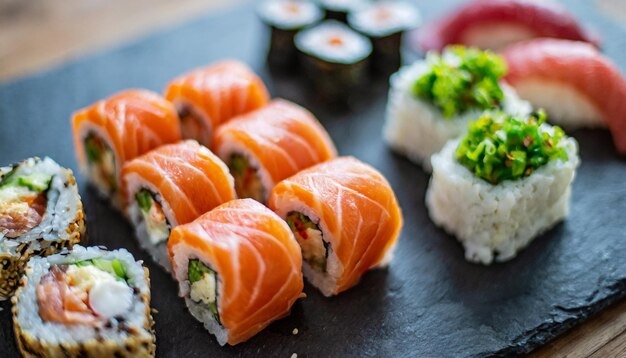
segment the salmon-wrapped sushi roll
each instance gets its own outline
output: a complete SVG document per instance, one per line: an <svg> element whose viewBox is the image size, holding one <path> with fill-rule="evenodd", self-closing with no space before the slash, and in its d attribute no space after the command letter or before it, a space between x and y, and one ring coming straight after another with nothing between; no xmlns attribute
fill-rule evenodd
<svg viewBox="0 0 626 358"><path fill-rule="evenodd" d="M302 296L303 283L301 267L302 261L300 250L287 224L274 213L259 203L248 198L228 202L203 215L191 223L174 228L168 243L168 250L176 278L179 282L180 294L184 298L191 314L205 325L207 330L216 336L219 343L233 345L246 341L275 320L288 315L294 302Z"/></svg>
<svg viewBox="0 0 626 358"><path fill-rule="evenodd" d="M215 129L221 124L236 116L263 107L269 100L269 94L262 80L246 65L237 61L230 60L219 62L203 68L196 69L173 80L166 88L165 95L168 100L174 103L181 119L182 136L187 139L195 139L208 147L211 143Z"/></svg>
<svg viewBox="0 0 626 358"><path fill-rule="evenodd" d="M286 220L301 247L304 262L303 269L305 277L325 295L330 296L338 294L357 284L361 276L368 270L377 266L385 266L390 262L393 250L401 230L403 218L394 193L388 182L380 173L370 166L350 157L341 157L305 170L279 183L270 194L269 206Z"/></svg>
<svg viewBox="0 0 626 358"><path fill-rule="evenodd" d="M234 181L225 164L207 148L192 139L175 144L165 145L134 159L123 166L122 173L128 206L127 213L135 228L136 235L142 247L147 250L158 263L169 271L170 265L166 244L172 227L190 222L206 212L223 203L235 199Z"/></svg>
<svg viewBox="0 0 626 358"><path fill-rule="evenodd" d="M265 107L236 119L220 127L216 133L214 151L228 165L235 180L236 191L240 198L252 198L265 204L273 186L280 181L304 169L335 157L336 150L327 132L310 112L293 103L279 99L273 101Z"/></svg>
<svg viewBox="0 0 626 358"><path fill-rule="evenodd" d="M161 145L178 141L181 137L179 120L173 105L157 94L146 90L127 90L95 103L75 113L72 119L75 147L81 170L104 197L108 198L115 207L121 210L124 206L123 190L121 190L121 167L125 162Z"/></svg>

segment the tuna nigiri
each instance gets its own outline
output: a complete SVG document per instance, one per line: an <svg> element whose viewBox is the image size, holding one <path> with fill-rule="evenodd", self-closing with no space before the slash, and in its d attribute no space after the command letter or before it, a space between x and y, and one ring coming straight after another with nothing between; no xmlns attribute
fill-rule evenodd
<svg viewBox="0 0 626 358"><path fill-rule="evenodd" d="M228 165L235 180L235 187L240 198L248 197L265 203L273 186L278 182L308 167L335 157L336 150L327 132L310 112L295 104L284 100L275 100L263 108L239 117L217 129L214 150Z"/></svg>
<svg viewBox="0 0 626 358"><path fill-rule="evenodd" d="M122 176L126 193L128 215L135 227L136 234L141 246L148 250L158 263L169 271L170 266L166 245L172 227L190 222L206 212L223 203L235 199L234 181L225 164L207 148L192 139L175 144L162 146L128 162L122 167Z"/></svg>
<svg viewBox="0 0 626 358"><path fill-rule="evenodd" d="M394 193L388 182L380 173L370 166L350 157L341 157L315 166L299 173L279 183L272 192L269 203L270 208L277 212L289 225L301 247L303 258L303 270L305 277L325 295L330 296L338 294L357 284L364 273L374 267L388 264L402 227L402 214Z"/></svg>
<svg viewBox="0 0 626 358"><path fill-rule="evenodd" d="M203 215L191 223L175 227L168 242L168 249L175 276L179 283L180 292L193 316L203 322L208 331L215 335L219 343L233 345L246 341L275 320L288 315L294 302L302 296L303 283L301 267L302 259L299 248L287 224L274 213L256 201L249 199L242 199L228 202Z"/></svg>
<svg viewBox="0 0 626 358"><path fill-rule="evenodd" d="M246 65L237 61L230 60L218 62L207 67L196 69L173 80L167 87L165 91L165 97L175 105L181 119L182 134L185 139L195 139L204 145L209 146L217 126L236 116L264 106L269 101L269 94L262 80Z"/></svg>
<svg viewBox="0 0 626 358"><path fill-rule="evenodd" d="M121 190L121 167L125 162L161 145L178 141L181 137L179 119L173 105L157 94L146 90L126 90L94 104L75 113L72 118L74 139L79 165L82 171L103 196L109 198L115 207L121 210L124 205L123 190Z"/></svg>
<svg viewBox="0 0 626 358"><path fill-rule="evenodd" d="M503 52L508 62L509 72L505 79L515 88L521 97L530 101L537 107L545 108L553 122L569 127L594 126L608 126L611 131L615 145L620 153L626 154L626 80L616 65L604 56L592 45L582 42L553 39L537 39L513 45Z"/></svg>
<svg viewBox="0 0 626 358"><path fill-rule="evenodd" d="M575 18L560 3L550 0L541 1L531 0L474 0L462 6L442 19L432 23L428 24L416 32L418 46L424 51L433 50L439 51L449 44L462 44L481 48L498 49L512 43L538 37L547 37L568 39L588 42L598 45L599 39L581 26Z"/></svg>

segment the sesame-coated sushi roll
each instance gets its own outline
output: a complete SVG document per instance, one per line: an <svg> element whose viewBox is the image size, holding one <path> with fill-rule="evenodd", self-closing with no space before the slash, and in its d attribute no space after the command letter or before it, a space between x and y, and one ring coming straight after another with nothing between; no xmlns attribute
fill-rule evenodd
<svg viewBox="0 0 626 358"><path fill-rule="evenodd" d="M236 119L217 129L214 151L229 167L235 181L235 187L239 198L252 198L265 204L271 190L276 183L308 167L335 157L336 150L327 132L309 111L293 103L279 99L273 101L265 107Z"/></svg>
<svg viewBox="0 0 626 358"><path fill-rule="evenodd" d="M447 47L442 55L430 52L425 59L405 67L391 77L384 129L384 140L396 151L405 155L413 162L421 165L427 171L431 170L430 157L444 146L446 142L463 134L469 121L477 117L485 110L496 108L514 114L528 114L532 108L527 102L520 100L513 89L500 80L506 72L506 64L503 58L491 52L459 46Z"/></svg>
<svg viewBox="0 0 626 358"><path fill-rule="evenodd" d="M318 25L300 32L295 36L295 45L300 52L304 71L313 84L316 96L324 102L343 104L366 83L368 75L368 64L372 49L372 44L368 38L354 31L344 24L333 20L328 20Z"/></svg>
<svg viewBox="0 0 626 358"><path fill-rule="evenodd" d="M162 146L125 164L122 170L122 174L128 202L127 213L135 228L136 235L140 243L163 268L170 272L170 264L167 252L167 240L173 227L190 222L206 212L223 203L236 198L233 179L226 165L208 149L192 139L175 144Z"/></svg>
<svg viewBox="0 0 626 358"><path fill-rule="evenodd" d="M0 301L11 296L17 285L26 264L31 256L46 256L57 252L64 248L70 248L81 240L85 233L83 206L72 171L61 167L51 159L30 158L16 165L0 168Z"/></svg>
<svg viewBox="0 0 626 358"><path fill-rule="evenodd" d="M190 223L174 228L168 244L168 248L175 276L179 283L179 294L184 298L191 314L204 324L205 328L216 337L219 344L235 345L247 340L262 330L273 321L288 315L294 302L302 296L303 283L301 267L302 259L299 248L287 224L274 213L256 201L249 199L241 199L228 202L207 213Z"/></svg>
<svg viewBox="0 0 626 358"><path fill-rule="evenodd" d="M121 182L121 167L125 162L161 145L180 140L180 124L174 106L156 93L145 90L126 90L94 104L75 113L72 117L74 142L80 168L103 197L107 198L119 210L123 210L125 204Z"/></svg>
<svg viewBox="0 0 626 358"><path fill-rule="evenodd" d="M286 221L293 232L302 251L303 261L303 271L306 278L326 296L336 295L357 284L364 273L373 268L387 265L391 261L393 251L401 230L403 221L402 214L395 195L387 180L374 168L351 157L340 157L305 170L279 183L272 192L269 203L270 208Z"/></svg>
<svg viewBox="0 0 626 358"><path fill-rule="evenodd" d="M299 0L266 0L262 4L259 10L259 15L264 24L270 29L270 43L267 57L267 61L271 68L276 68L287 69L295 67L297 63L297 51L295 47L294 40L295 34L303 29L313 25L322 19L323 13L315 3Z"/></svg>
<svg viewBox="0 0 626 358"><path fill-rule="evenodd" d="M150 306L150 284L147 270L124 249L109 251L95 247L85 248L77 245L71 250L45 258L35 257L30 260L26 268L26 272L12 301L13 322L15 335L20 352L26 357L154 357L156 348Z"/></svg>
<svg viewBox="0 0 626 358"><path fill-rule="evenodd" d="M576 141L566 136L560 128L545 124L546 116L542 111L525 117L512 116L501 112L486 113L470 125L467 134L461 138L451 141L438 153L432 157L433 173L426 196L426 203L432 220L458 239L465 247L465 256L468 261L490 264L493 260L500 261L510 260L536 237L563 219L568 215L572 184L579 161Z"/></svg>
<svg viewBox="0 0 626 358"><path fill-rule="evenodd" d="M370 3L370 0L319 0L319 4L325 12L326 18L328 19L340 21L345 23L350 13L358 10L366 6Z"/></svg>
<svg viewBox="0 0 626 358"><path fill-rule="evenodd" d="M402 1L385 1L374 3L350 14L348 17L348 24L353 28L366 36L372 41L373 47L371 62L373 69L380 73L389 74L396 71L400 66L402 62L401 55L401 47L404 33L408 30L417 27L420 21L420 15L417 7L413 4Z"/></svg>
<svg viewBox="0 0 626 358"><path fill-rule="evenodd" d="M165 91L165 97L175 105L181 121L182 135L184 139L194 139L207 147L211 145L214 133L217 127L236 116L263 107L269 100L269 94L262 80L245 64L238 61L229 60L215 63L203 68L199 68L182 75L170 82Z"/></svg>

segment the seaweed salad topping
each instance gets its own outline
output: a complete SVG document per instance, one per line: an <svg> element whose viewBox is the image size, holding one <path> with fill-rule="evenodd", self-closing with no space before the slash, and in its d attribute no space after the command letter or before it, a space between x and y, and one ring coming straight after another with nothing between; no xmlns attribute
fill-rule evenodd
<svg viewBox="0 0 626 358"><path fill-rule="evenodd" d="M567 160L568 156L564 148L558 145L566 135L561 128L557 126L550 127L543 125L547 118L545 112L541 111L532 114L524 119L497 111L492 113L488 112L482 115L478 120L469 123L467 134L463 137L456 150L456 159L476 175L492 184L497 184L505 180L514 180L531 175L534 170L555 159Z"/></svg>
<svg viewBox="0 0 626 358"><path fill-rule="evenodd" d="M457 45L447 47L442 55L432 52L427 54L426 60L429 70L416 80L413 86L413 95L428 101L441 110L444 118L448 119L472 109L486 110L500 107L504 97L503 92L499 84L499 79L505 75L507 70L506 63L503 57L491 52Z"/></svg>

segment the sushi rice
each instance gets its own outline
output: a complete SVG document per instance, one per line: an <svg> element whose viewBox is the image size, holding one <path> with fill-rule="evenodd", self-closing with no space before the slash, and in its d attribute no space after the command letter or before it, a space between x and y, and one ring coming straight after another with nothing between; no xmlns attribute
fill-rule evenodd
<svg viewBox="0 0 626 358"><path fill-rule="evenodd" d="M430 69L424 61L419 61L412 65L403 67L390 78L390 87L383 135L385 140L392 149L406 156L413 162L420 165L429 173L432 169L430 159L432 155L440 150L448 141L461 135L465 132L468 122L478 117L483 111L471 110L450 119L443 118L441 111L430 103L413 95L412 89L415 81ZM533 109L529 103L520 99L511 87L501 82L501 87L504 93L503 110L508 113L522 115L528 114Z"/></svg>
<svg viewBox="0 0 626 358"><path fill-rule="evenodd" d="M518 251L527 246L534 238L552 227L568 215L571 195L571 187L579 161L577 142L572 138L565 138L560 142L567 154L568 160L551 160L533 172L530 176L515 180L505 180L495 186L479 178L455 159L455 152L460 142L459 138L448 142L441 151L432 157L433 173L426 196L426 203L432 220L458 239L464 245L466 260L488 265L495 261L506 261L515 257Z"/></svg>
<svg viewBox="0 0 626 358"><path fill-rule="evenodd" d="M23 268L32 256L45 256L56 253L65 248L70 248L81 240L86 230L84 220L83 208L77 185L71 170L60 167L55 161L47 157L43 159L31 158L13 166L0 168L0 181L10 175L14 177L33 175L50 175L51 179L45 192L46 200L46 209L40 222L30 230L18 237L12 238L7 237L5 232L0 231L0 261L2 265L0 272L0 299L6 299L12 294L23 272Z"/></svg>
<svg viewBox="0 0 626 358"><path fill-rule="evenodd" d="M150 292L148 270L142 267L141 262L136 262L132 255L124 249L110 251L97 247L86 248L76 245L72 251L66 251L46 258L35 257L30 260L20 286L12 300L14 329L20 351L26 356L108 356L137 357L154 357L156 347L153 326L153 320L150 313ZM118 260L123 263L128 286L133 289L132 300L126 312L108 319L106 323L98 327L85 324L68 324L43 320L40 314L37 286L54 265L72 264L93 259ZM111 290L107 294L110 299Z"/></svg>

